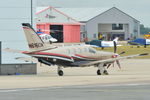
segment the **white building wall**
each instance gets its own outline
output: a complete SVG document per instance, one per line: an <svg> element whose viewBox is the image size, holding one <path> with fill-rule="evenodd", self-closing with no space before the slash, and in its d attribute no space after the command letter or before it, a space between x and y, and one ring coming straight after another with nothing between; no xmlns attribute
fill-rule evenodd
<svg viewBox="0 0 150 100"><path fill-rule="evenodd" d="M116 8L115 7L111 9L90 20L86 23L87 28L87 32L89 40L93 39L92 34L93 34L97 33L98 35L98 24L102 24L100 23L105 24L103 23L107 24L111 24L115 23L117 24L121 23L119 24L124 24L128 25L128 29L129 27L128 31L125 31L129 33L128 36L126 33L125 35L125 39L129 38L127 37L132 35L129 34L132 34L134 29L134 24L136 23L132 22L135 20L131 17L130 17ZM139 22L138 21L137 26L139 26ZM138 33L139 35L139 30Z"/></svg>
<svg viewBox="0 0 150 100"><path fill-rule="evenodd" d="M54 23L76 23L78 22L73 20L73 19L66 15L64 13L57 10L51 7L47 7L46 9L48 10L44 10L44 11L35 15L37 16L36 21L38 23L49 23L47 22Z"/></svg>

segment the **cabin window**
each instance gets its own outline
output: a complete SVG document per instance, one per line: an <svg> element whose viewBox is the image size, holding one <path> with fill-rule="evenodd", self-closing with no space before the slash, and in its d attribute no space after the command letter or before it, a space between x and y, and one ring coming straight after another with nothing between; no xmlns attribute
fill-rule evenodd
<svg viewBox="0 0 150 100"><path fill-rule="evenodd" d="M44 37L41 38L44 40Z"/></svg>
<svg viewBox="0 0 150 100"><path fill-rule="evenodd" d="M93 38L97 38L97 34L93 34Z"/></svg>
<svg viewBox="0 0 150 100"><path fill-rule="evenodd" d="M47 40L47 37L44 38Z"/></svg>
<svg viewBox="0 0 150 100"><path fill-rule="evenodd" d="M68 54L71 54L71 51L69 49L67 50Z"/></svg>
<svg viewBox="0 0 150 100"><path fill-rule="evenodd" d="M50 39L50 36L48 36L48 39Z"/></svg>
<svg viewBox="0 0 150 100"><path fill-rule="evenodd" d="M92 53L96 53L96 51L94 49L90 48L89 47L89 52Z"/></svg>
<svg viewBox="0 0 150 100"><path fill-rule="evenodd" d="M88 52L88 48L84 48L84 52Z"/></svg>
<svg viewBox="0 0 150 100"><path fill-rule="evenodd" d="M80 54L82 51L79 47L78 50Z"/></svg>

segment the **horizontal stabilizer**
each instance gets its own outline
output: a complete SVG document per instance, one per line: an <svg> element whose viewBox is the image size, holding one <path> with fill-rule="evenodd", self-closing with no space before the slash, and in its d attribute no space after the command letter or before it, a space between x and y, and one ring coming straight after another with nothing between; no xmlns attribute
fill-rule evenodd
<svg viewBox="0 0 150 100"><path fill-rule="evenodd" d="M8 48L4 48L6 49L3 49L3 51L14 53L22 53L22 51L21 50L17 50Z"/></svg>

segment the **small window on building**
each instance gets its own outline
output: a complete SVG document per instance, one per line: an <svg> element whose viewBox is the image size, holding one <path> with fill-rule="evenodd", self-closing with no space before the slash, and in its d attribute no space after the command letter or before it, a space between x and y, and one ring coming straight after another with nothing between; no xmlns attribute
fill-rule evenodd
<svg viewBox="0 0 150 100"><path fill-rule="evenodd" d="M93 34L93 38L97 38L97 35L95 34Z"/></svg>
<svg viewBox="0 0 150 100"><path fill-rule="evenodd" d="M87 35L83 34L83 38L87 37L85 36Z"/></svg>
<svg viewBox="0 0 150 100"><path fill-rule="evenodd" d="M112 30L123 30L123 24L112 24Z"/></svg>

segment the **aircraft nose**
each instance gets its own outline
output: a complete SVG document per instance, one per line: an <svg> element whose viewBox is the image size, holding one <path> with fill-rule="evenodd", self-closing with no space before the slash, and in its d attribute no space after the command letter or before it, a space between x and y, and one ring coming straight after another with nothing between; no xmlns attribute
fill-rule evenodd
<svg viewBox="0 0 150 100"><path fill-rule="evenodd" d="M112 58L116 58L120 55L119 54L116 54L112 55Z"/></svg>
<svg viewBox="0 0 150 100"><path fill-rule="evenodd" d="M50 41L55 42L57 42L57 39L53 38L51 38Z"/></svg>

